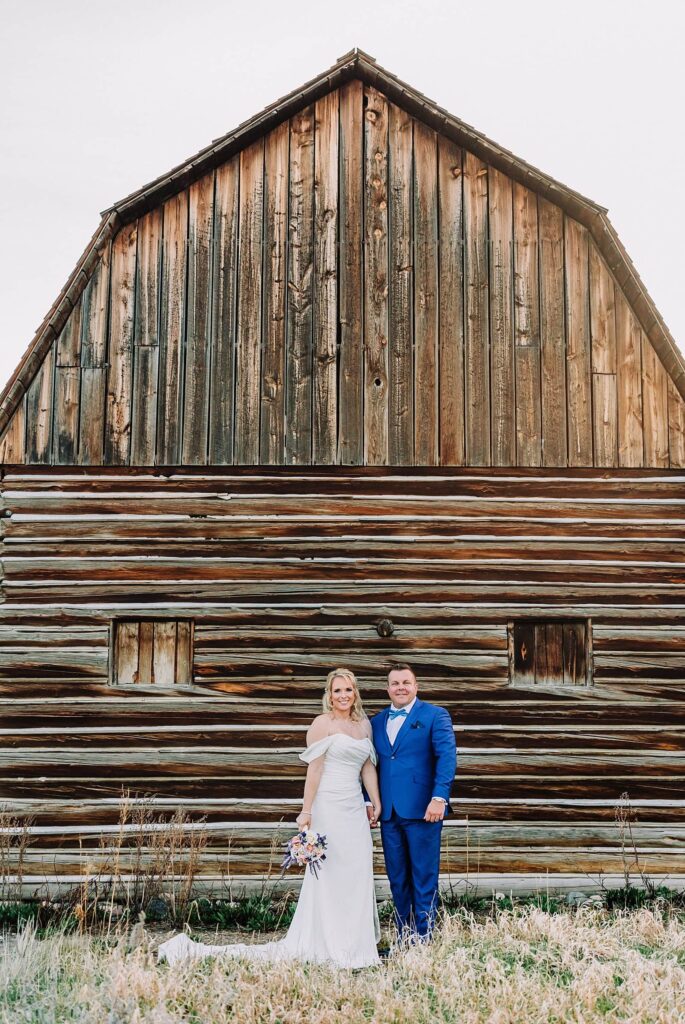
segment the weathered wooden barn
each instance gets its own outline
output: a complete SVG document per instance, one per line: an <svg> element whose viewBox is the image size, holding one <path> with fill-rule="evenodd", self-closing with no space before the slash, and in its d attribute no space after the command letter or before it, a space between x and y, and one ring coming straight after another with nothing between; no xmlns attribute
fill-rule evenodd
<svg viewBox="0 0 685 1024"><path fill-rule="evenodd" d="M483 888L580 888L622 877L626 859L671 884L685 883L685 363L607 218L605 210L510 154L355 50L320 76L105 213L100 226L0 398L2 469L2 763L0 801L34 822L23 878L26 893L78 879L105 862L122 790L153 797L162 813L181 805L210 823L202 870L206 885L262 878L274 832L293 817L304 775L297 754L329 668L343 664L358 672L370 712L384 703L384 665L394 657L414 663L425 697L451 709L460 751L453 822L445 829L444 880ZM636 816L628 851L614 815L625 792Z"/></svg>

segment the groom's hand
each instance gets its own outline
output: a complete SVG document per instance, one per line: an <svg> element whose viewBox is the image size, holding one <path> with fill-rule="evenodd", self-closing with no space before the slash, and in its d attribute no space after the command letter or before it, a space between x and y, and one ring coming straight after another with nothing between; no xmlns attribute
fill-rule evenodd
<svg viewBox="0 0 685 1024"><path fill-rule="evenodd" d="M367 817L371 828L377 827L378 821L377 815L375 810L372 804L368 803L367 802L366 807Z"/></svg>
<svg viewBox="0 0 685 1024"><path fill-rule="evenodd" d="M432 799L427 808L423 819L428 822L436 823L444 819L446 804L439 800Z"/></svg>

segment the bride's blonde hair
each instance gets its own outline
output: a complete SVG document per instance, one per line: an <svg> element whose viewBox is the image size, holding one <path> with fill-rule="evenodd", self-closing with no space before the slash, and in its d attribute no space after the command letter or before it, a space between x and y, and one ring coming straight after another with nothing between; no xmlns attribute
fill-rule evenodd
<svg viewBox="0 0 685 1024"><path fill-rule="evenodd" d="M331 698L333 681L340 677L351 683L354 689L354 700L350 716L353 721L361 721L367 717L363 707L356 678L353 672L344 668L339 668L330 672L327 677L322 703L324 713L330 713L332 710L332 702Z"/></svg>

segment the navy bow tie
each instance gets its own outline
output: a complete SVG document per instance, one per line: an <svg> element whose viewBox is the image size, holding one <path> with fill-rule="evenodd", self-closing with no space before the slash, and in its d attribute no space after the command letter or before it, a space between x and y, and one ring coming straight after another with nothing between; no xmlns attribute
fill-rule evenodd
<svg viewBox="0 0 685 1024"><path fill-rule="evenodd" d="M389 711L389 719L392 720L398 717L406 717L409 713L406 708L398 709L391 708Z"/></svg>

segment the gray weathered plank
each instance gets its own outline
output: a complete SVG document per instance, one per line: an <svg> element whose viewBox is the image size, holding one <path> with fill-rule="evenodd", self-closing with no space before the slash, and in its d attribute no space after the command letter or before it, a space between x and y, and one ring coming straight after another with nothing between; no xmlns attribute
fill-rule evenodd
<svg viewBox="0 0 685 1024"><path fill-rule="evenodd" d="M438 340L439 322L438 247L437 134L417 120L414 126L414 330L414 405L415 413L414 436L414 462L418 465L439 465L439 363Z"/></svg>
<svg viewBox="0 0 685 1024"><path fill-rule="evenodd" d="M259 464L262 320L263 217L264 211L264 141L262 138L240 154L240 189L239 204L240 214L238 252L238 303L236 373L235 460L239 464Z"/></svg>
<svg viewBox="0 0 685 1024"><path fill-rule="evenodd" d="M567 463L567 424L566 347L564 315L564 237L563 214L557 206L539 196L538 203L539 220L541 371L542 465L564 467Z"/></svg>
<svg viewBox="0 0 685 1024"><path fill-rule="evenodd" d="M290 134L288 257L288 294L286 328L286 463L305 465L311 463L311 431L312 391L311 380L313 337L313 191L314 169L314 107L308 107L290 120Z"/></svg>
<svg viewBox="0 0 685 1024"><path fill-rule="evenodd" d="M602 373L593 373L593 418L594 452L595 465L607 467L617 466L618 461L617 410L617 397L616 374Z"/></svg>
<svg viewBox="0 0 685 1024"><path fill-rule="evenodd" d="M315 103L314 186L314 317L312 373L312 461L316 464L331 464L336 462L337 436L337 343L338 325L337 300L338 226L338 152L339 112L338 91L332 91Z"/></svg>
<svg viewBox="0 0 685 1024"><path fill-rule="evenodd" d="M212 274L211 358L210 407L208 454L210 465L229 464L233 463L234 433L236 329L237 280L237 247L239 222L238 201L239 179L239 157L234 157L216 169L215 182Z"/></svg>
<svg viewBox="0 0 685 1024"><path fill-rule="evenodd" d="M25 396L17 407L0 440L0 464L21 463L25 462Z"/></svg>
<svg viewBox="0 0 685 1024"><path fill-rule="evenodd" d="M389 411L388 388L388 342L389 322L388 299L389 258L388 245L388 102L382 94L372 87L365 89L364 158L364 328L364 463L370 465L386 465L388 461L388 427Z"/></svg>
<svg viewBox="0 0 685 1024"><path fill-rule="evenodd" d="M157 463L164 465L177 464L181 459L181 446L183 403L183 379L186 300L188 209L188 192L184 191L169 199L163 206L163 258L161 292L161 311L159 387L157 437Z"/></svg>
<svg viewBox="0 0 685 1024"><path fill-rule="evenodd" d="M184 620L177 621L176 674L175 682L179 685L190 685L193 681L193 655L195 626L194 621Z"/></svg>
<svg viewBox="0 0 685 1024"><path fill-rule="evenodd" d="M289 124L285 122L265 137L264 230L265 242L263 300L264 305L263 344L261 378L260 463L270 465L284 464L285 458L285 316L287 266Z"/></svg>
<svg viewBox="0 0 685 1024"><path fill-rule="evenodd" d="M515 353L516 457L517 466L540 466L542 461L541 400L541 359L539 303L538 242L537 195L518 183L514 185L514 313Z"/></svg>
<svg viewBox="0 0 685 1024"><path fill-rule="evenodd" d="M55 357L55 343L53 343L46 354L38 371L29 386L26 396L26 461L33 464L49 463L51 459Z"/></svg>
<svg viewBox="0 0 685 1024"><path fill-rule="evenodd" d="M214 175L209 173L194 183L188 189L188 256L184 383L183 394L182 460L184 464L204 464L207 460L208 418L209 414L210 336L211 306L210 302Z"/></svg>
<svg viewBox="0 0 685 1024"><path fill-rule="evenodd" d="M160 300L160 281L161 277L163 216L161 208L157 208L139 220L134 339L134 389L132 405L131 442L131 463L138 465L151 465L155 463L157 421L158 417L158 399Z"/></svg>
<svg viewBox="0 0 685 1024"><path fill-rule="evenodd" d="M133 343L137 241L137 222L123 227L113 241L112 248L109 341L109 370L107 380L107 397L105 455L107 463L123 466L130 461L132 397L137 386L133 381Z"/></svg>
<svg viewBox="0 0 685 1024"><path fill-rule="evenodd" d="M445 465L463 465L465 460L464 355L464 242L462 152L451 140L439 135L438 142L440 279L439 298L439 402L440 464Z"/></svg>
<svg viewBox="0 0 685 1024"><path fill-rule="evenodd" d="M641 333L639 325L622 292L615 285L616 319L617 418L618 432L618 457L620 466L639 467L644 466L643 439L642 384L641 357Z"/></svg>
<svg viewBox="0 0 685 1024"><path fill-rule="evenodd" d="M669 460L671 468L685 468L685 401L677 390L673 381L669 378L668 385L668 411L669 433Z"/></svg>
<svg viewBox="0 0 685 1024"><path fill-rule="evenodd" d="M75 463L77 458L80 389L80 340L81 300L79 299L57 340L56 353L53 436L53 462L61 464Z"/></svg>
<svg viewBox="0 0 685 1024"><path fill-rule="evenodd" d="M643 416L644 428L644 462L646 466L664 467L668 466L669 451L667 375L652 345L642 331L641 336L642 366Z"/></svg>
<svg viewBox="0 0 685 1024"><path fill-rule="evenodd" d="M491 463L489 332L487 258L487 214L488 192L487 166L470 153L464 152L463 189L465 246L464 260L465 312L465 460L467 465L483 466Z"/></svg>
<svg viewBox="0 0 685 1024"><path fill-rule="evenodd" d="M117 622L115 625L114 682L120 685L127 686L132 685L136 680L138 669L139 624L135 622Z"/></svg>
<svg viewBox="0 0 685 1024"><path fill-rule="evenodd" d="M412 177L413 121L409 114L394 104L388 104L389 239L389 349L388 358L389 392L388 456L390 465L411 465L414 461L414 316L413 309L414 275L412 243Z"/></svg>
<svg viewBox="0 0 685 1024"><path fill-rule="evenodd" d="M106 392L106 373L111 245L103 251L82 296L81 339L81 374L78 460L81 464L99 465L103 462Z"/></svg>
<svg viewBox="0 0 685 1024"><path fill-rule="evenodd" d="M492 464L499 466L516 466L516 444L513 309L513 199L511 179L492 167L488 171L488 202L490 249L489 273L491 369L491 408Z"/></svg>
<svg viewBox="0 0 685 1024"><path fill-rule="evenodd" d="M590 244L589 255L591 354L593 374L593 439L594 461L596 466L610 467L618 465L617 383L616 370L616 334L614 282L594 243Z"/></svg>
<svg viewBox="0 0 685 1024"><path fill-rule="evenodd" d="M363 105L364 97L362 81L357 80L344 84L340 91L340 222L339 307L340 329L339 378L338 463L356 465L363 463L364 458L362 397L363 393L362 309L363 291L362 275L363 257Z"/></svg>
<svg viewBox="0 0 685 1024"><path fill-rule="evenodd" d="M177 623L172 620L153 622L153 664L152 677L156 685L167 687L176 684L176 658L177 636Z"/></svg>
<svg viewBox="0 0 685 1024"><path fill-rule="evenodd" d="M592 427L591 349L590 344L588 269L588 231L573 219L565 218L567 378L568 424L568 459L571 466L593 466Z"/></svg>

